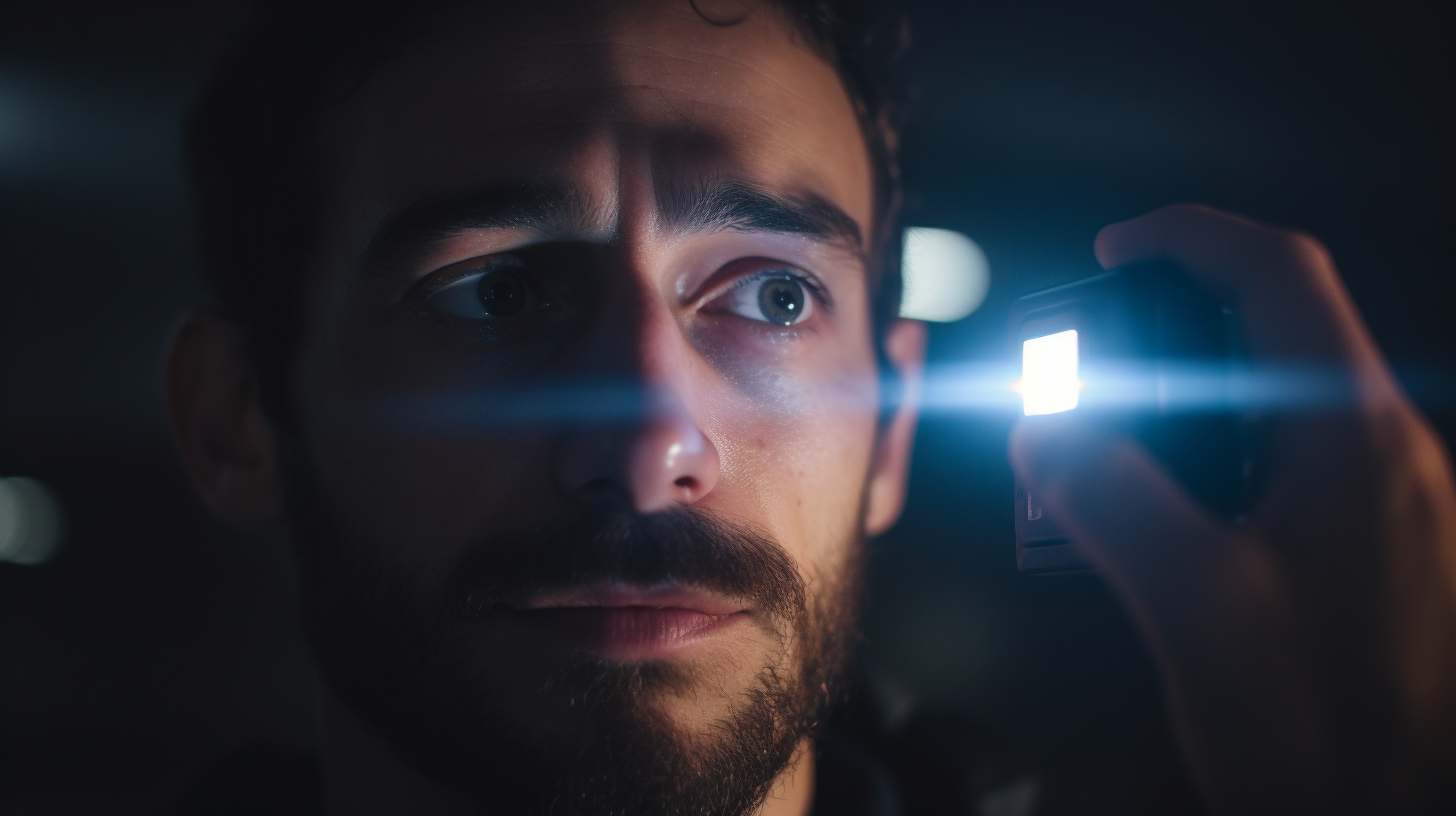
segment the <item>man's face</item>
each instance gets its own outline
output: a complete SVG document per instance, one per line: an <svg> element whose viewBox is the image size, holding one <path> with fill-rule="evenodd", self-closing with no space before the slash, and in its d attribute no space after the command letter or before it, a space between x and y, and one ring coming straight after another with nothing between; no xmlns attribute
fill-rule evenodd
<svg viewBox="0 0 1456 816"><path fill-rule="evenodd" d="M837 74L772 8L756 7L736 26L709 25L685 0L623 4L530 4L509 16L462 7L439 14L323 117L316 142L326 184L304 336L294 381L298 441L291 504L304 561L309 629L328 684L417 766L481 796L535 773L521 788L549 785L587 811L646 807L622 785L696 808L682 778L730 771L739 777L697 794L710 801L732 787L759 797L812 723L847 641L877 442L877 378L865 253L872 220L872 175L860 127ZM630 784L619 764L645 766Z"/></svg>

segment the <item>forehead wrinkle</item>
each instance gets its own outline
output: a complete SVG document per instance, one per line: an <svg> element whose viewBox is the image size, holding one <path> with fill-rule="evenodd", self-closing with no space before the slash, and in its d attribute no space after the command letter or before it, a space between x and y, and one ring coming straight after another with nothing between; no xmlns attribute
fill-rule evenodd
<svg viewBox="0 0 1456 816"><path fill-rule="evenodd" d="M559 79L578 76L576 60L551 59L552 52L579 51L581 57L612 73L619 73L625 54L640 54L678 62L722 62L749 72L758 80L802 102L816 98L782 79L783 71L771 71L759 64L710 47L696 46L687 43L671 48L622 35L622 24L614 25L609 16L578 27L567 35L517 43L490 50L490 59L504 61L512 57L522 57L529 60L534 53L544 53L550 65L537 65L523 72L517 70L515 84L539 91L550 87L590 89L641 88L641 83L624 82L599 86L555 82ZM738 32L761 39L780 40L794 51L813 60L829 72L838 74L821 51L805 40L797 24L771 5L754 9L741 23L718 32ZM700 15L682 10L679 15L707 24ZM559 28L560 22L552 18L549 29ZM755 25L754 16L764 21Z"/></svg>
<svg viewBox="0 0 1456 816"><path fill-rule="evenodd" d="M620 74L606 80L575 82L546 83L530 87L512 86L487 90L478 88L469 95L475 103L526 100L539 103L543 92L574 96L592 95L595 102L605 101L598 95L605 94L608 100L626 101L629 93L654 92L674 106L689 105L695 108L707 107L732 110L740 114L733 103L716 99L691 96L672 101L662 94L679 90L659 81L645 82ZM810 96L788 85L774 81L766 74L738 60L726 60L732 64L743 66L782 90L785 94L802 103L812 103L817 97ZM560 121L591 121L595 118L590 111L582 111L586 114L578 119L564 119ZM571 78L577 75L567 72L562 75Z"/></svg>
<svg viewBox="0 0 1456 816"><path fill-rule="evenodd" d="M832 75L833 69L819 52L799 39L792 23L772 14L767 19L759 15L759 23L733 28L761 44L771 43L779 56L767 65L706 46L667 47L610 29L578 30L556 38L513 43L489 50L489 60L471 61L475 69L498 62L516 81L474 84L473 99L501 104L552 107L549 97L553 91L561 95L556 107L573 98L590 99L596 104L566 106L550 125L612 125L620 122L642 124L633 111L659 98L665 115L671 107L674 124L685 123L694 127L695 109L711 119L709 112L724 111L739 117L738 123L778 144L796 145L776 125L784 118L761 110L742 110L729 99L683 94L672 67L644 75L644 61L663 61L669 65L726 66L790 100L825 102L824 94L808 94L806 83L785 79L795 74L769 70L774 64L813 61L813 67ZM862 255L859 224L821 196L769 194L748 184L718 185L719 189L690 197L698 200L691 207L671 206L662 221L686 228L748 231L765 228L819 237L840 237ZM621 228L618 204L598 198L592 202L579 201L572 218L535 218L531 224L512 223L561 235L569 233L617 236ZM477 227L457 224L418 235L425 242L436 242ZM757 218L748 218L743 207L726 206L725 199L736 198L738 204L754 201L779 205L777 215L760 206ZM481 133L519 130L520 123L501 122L492 126L485 122ZM369 240L371 251L391 242L380 240L389 224ZM446 62L464 58L459 49L447 48L434 53L453 53ZM855 121L847 96L841 106L848 121ZM461 28L442 30L447 40L454 40ZM594 64L601 73L580 70ZM750 42L749 53L759 50ZM836 75L835 88L843 88ZM719 129L705 121L710 131Z"/></svg>
<svg viewBox="0 0 1456 816"><path fill-rule="evenodd" d="M721 60L745 67L775 86L788 90L786 86L771 75L747 62L708 48L697 48L687 45L671 49L620 35L621 27L598 21L596 29L581 30L561 36L530 39L503 46L492 46L485 56L473 49L469 53L468 64L499 63L508 67L514 85L535 88L550 87L553 79L576 75L582 59L597 68L610 70L620 52L639 52L677 61ZM410 49L412 60L429 59L452 50L450 40L459 32L449 30L440 32L435 42L440 48L434 49L416 46ZM797 50L824 62L818 51L795 41L791 35L783 39ZM561 59L567 55L553 52L566 52L577 55L580 59ZM561 28L554 22L544 29L548 32ZM793 24L786 20L779 27L793 29ZM458 62L465 58L457 53L450 61ZM532 22L522 21L525 29L533 28ZM533 59L536 54L545 57L545 61Z"/></svg>
<svg viewBox="0 0 1456 816"><path fill-rule="evenodd" d="M740 68L773 87L801 102L817 101L818 97L806 95L803 90L783 81L779 76L766 70L755 63L729 55L701 49L683 48L672 52L656 45L635 43L621 43L621 48L659 56L664 59L690 63L695 61L690 57L697 56L704 58L700 62L719 61ZM813 50L802 46L795 46L822 64L826 70L833 71L833 67ZM846 110L850 110L848 97L845 93ZM693 100L694 104L708 100Z"/></svg>
<svg viewBox="0 0 1456 816"><path fill-rule="evenodd" d="M537 99L542 92L577 94L609 92L679 91L669 83L656 78L648 82L629 76L630 72L617 69L607 80L591 81L553 81L579 79L581 74L568 70L564 71L537 84L514 83L510 86L487 90L479 89L471 93L471 98L478 102L520 99ZM817 101L817 96L806 94L803 89L783 82L767 72L745 61L708 52L695 52L742 68L802 104ZM669 53L659 48L623 44L625 48L632 48L659 54L664 60L691 63L696 61L684 56ZM697 106L732 107L729 103L708 98L692 97L678 100L679 103ZM847 96L845 108L849 110Z"/></svg>

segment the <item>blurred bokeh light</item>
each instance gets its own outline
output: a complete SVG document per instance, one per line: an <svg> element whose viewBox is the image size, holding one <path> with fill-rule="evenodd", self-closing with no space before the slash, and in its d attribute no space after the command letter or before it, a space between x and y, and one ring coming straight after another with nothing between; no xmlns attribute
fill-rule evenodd
<svg viewBox="0 0 1456 816"><path fill-rule="evenodd" d="M951 322L964 318L976 310L984 300L990 285L990 268L984 252L972 239L956 231L936 228L912 227L904 231L902 263L903 293L900 313L902 317L935 322Z"/></svg>
<svg viewBox="0 0 1456 816"><path fill-rule="evenodd" d="M23 477L0 478L0 561L24 565L38 565L49 561L59 549L62 533L62 518L59 504L50 490L39 481Z"/></svg>

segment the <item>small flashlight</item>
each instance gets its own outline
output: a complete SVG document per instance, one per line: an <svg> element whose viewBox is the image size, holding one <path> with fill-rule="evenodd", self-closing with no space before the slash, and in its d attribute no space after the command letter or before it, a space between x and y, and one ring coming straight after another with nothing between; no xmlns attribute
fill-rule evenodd
<svg viewBox="0 0 1456 816"><path fill-rule="evenodd" d="M1051 416L1073 412L1096 430L1128 436L1143 444L1192 496L1213 512L1236 522L1245 511L1252 491L1253 468L1251 419L1239 413L1233 399L1235 365L1242 356L1234 311L1202 290L1171 262L1148 262L1124 267L1022 297L1011 309L1011 337L1021 356L1021 377L1013 386L1022 396L1023 413L1033 421L1055 421ZM1091 569L1064 531L1018 478L1015 484L1016 557L1019 570L1028 574L1080 572Z"/></svg>
<svg viewBox="0 0 1456 816"><path fill-rule="evenodd" d="M1078 377L1078 357L1077 330L1068 330L1024 340L1022 344L1023 362L1023 375L1017 386L1023 397L1024 413L1029 416L1056 413L1073 409L1078 405L1081 383Z"/></svg>

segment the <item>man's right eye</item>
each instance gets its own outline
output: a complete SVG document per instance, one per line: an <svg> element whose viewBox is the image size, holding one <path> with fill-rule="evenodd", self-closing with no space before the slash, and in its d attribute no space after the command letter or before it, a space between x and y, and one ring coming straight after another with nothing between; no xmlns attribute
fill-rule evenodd
<svg viewBox="0 0 1456 816"><path fill-rule="evenodd" d="M457 279L433 291L425 297L425 302L432 307L460 317L477 320L510 318L543 308L547 305L524 280L518 269L509 266L487 265L472 269Z"/></svg>

